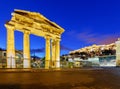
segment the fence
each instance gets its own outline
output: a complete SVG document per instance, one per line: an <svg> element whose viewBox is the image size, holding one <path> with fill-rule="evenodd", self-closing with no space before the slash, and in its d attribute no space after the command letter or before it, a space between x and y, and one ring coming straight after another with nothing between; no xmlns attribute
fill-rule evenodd
<svg viewBox="0 0 120 89"><path fill-rule="evenodd" d="M73 68L74 64L73 63L66 61L60 61L62 62L58 61L53 61L51 60L47 61L49 60L44 60L36 59L38 60L34 59L30 59L31 65L30 63L31 68L45 68L45 62L49 63L50 67L49 65L49 68L56 68L56 64L59 64L61 68L71 68L71 65ZM19 58L7 57L9 58L4 57L0 57L0 68L7 68L7 66L9 66L11 69L13 65L14 67L14 63L15 64L15 68L23 68L24 64L23 66L23 62L26 60L30 60L29 59ZM7 59L9 59L9 63L10 65L7 65ZM14 62L15 59L15 63Z"/></svg>
<svg viewBox="0 0 120 89"><path fill-rule="evenodd" d="M15 69L16 68L24 68L23 65L24 67L23 62L26 60L30 60L30 64L31 68L45 68L45 61L49 66L49 68L57 68L56 64L57 65L60 65L60 68L68 68L79 67L77 68L82 67L91 67L93 65L92 62L86 61L88 60L84 61L77 61L71 62L63 60L65 61L56 61L48 60L50 61L46 60L35 59L31 59L17 58L8 57L10 58L1 57L3 58L0 57L0 68L7 68L7 66L9 66L9 68L13 68L11 67L14 66L14 64L15 64ZM9 59L9 63L10 65L7 65L7 59ZM15 61L15 63L14 63L14 59Z"/></svg>

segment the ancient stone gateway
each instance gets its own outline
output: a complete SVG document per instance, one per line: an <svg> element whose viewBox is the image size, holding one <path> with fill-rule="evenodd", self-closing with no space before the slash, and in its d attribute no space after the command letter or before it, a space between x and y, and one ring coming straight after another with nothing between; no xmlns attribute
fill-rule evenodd
<svg viewBox="0 0 120 89"><path fill-rule="evenodd" d="M24 56L23 64L23 68L31 68L30 61L30 48L29 39L29 35L32 34L39 36L44 37L46 41L45 58L45 68L48 69L49 69L50 66L53 66L55 68L59 68L60 66L60 45L61 35L64 31L65 30L56 24L57 23L52 22L39 13L26 11L22 10L18 10L16 8L12 14L12 16L11 20L6 23L5 26L7 30L7 68L16 68L15 58L15 54L14 37L14 30L16 30L20 31L24 33L23 42L23 58ZM54 65L50 65L50 58L52 58L52 64ZM51 53L50 47L52 50L52 52ZM49 41L52 40L51 42ZM53 46L50 46L51 45ZM51 55L52 54L52 57Z"/></svg>

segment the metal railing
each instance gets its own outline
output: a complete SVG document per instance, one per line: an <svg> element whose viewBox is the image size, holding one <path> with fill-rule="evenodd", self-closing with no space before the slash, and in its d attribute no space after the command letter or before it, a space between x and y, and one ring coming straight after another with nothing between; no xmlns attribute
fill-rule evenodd
<svg viewBox="0 0 120 89"><path fill-rule="evenodd" d="M7 68L7 66L9 66L9 68L14 68L12 67L17 68L24 68L23 62L26 60L30 60L30 64L31 68L43 68L44 70L45 67L50 68L58 68L58 67L62 68L66 68L81 67L82 66L81 62L75 62L63 61L59 61L45 60L36 60L32 59L20 58L9 57L7 58L3 57L5 58L0 58L0 68ZM7 59L9 59L9 64L8 62L9 65L7 65Z"/></svg>

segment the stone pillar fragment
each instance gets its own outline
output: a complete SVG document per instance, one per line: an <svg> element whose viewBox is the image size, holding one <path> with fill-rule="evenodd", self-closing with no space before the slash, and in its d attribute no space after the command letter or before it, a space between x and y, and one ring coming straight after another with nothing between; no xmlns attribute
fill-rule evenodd
<svg viewBox="0 0 120 89"><path fill-rule="evenodd" d="M116 40L116 66L120 66L120 37L117 42Z"/></svg>
<svg viewBox="0 0 120 89"><path fill-rule="evenodd" d="M46 51L45 56L45 69L49 69L50 65L50 37L48 36L45 37L46 41L46 44L45 53Z"/></svg>
<svg viewBox="0 0 120 89"><path fill-rule="evenodd" d="M56 44L55 47L56 45L55 50L56 64L56 68L60 68L60 39L56 39Z"/></svg>
<svg viewBox="0 0 120 89"><path fill-rule="evenodd" d="M30 41L29 36L30 32L29 31L25 31L24 33L23 44L23 58L24 56L23 64L23 68L31 68L31 64L30 55L30 43L29 39Z"/></svg>
<svg viewBox="0 0 120 89"><path fill-rule="evenodd" d="M5 26L7 30L7 68L16 68L15 57L15 52L14 39L14 27L7 25L5 25Z"/></svg>

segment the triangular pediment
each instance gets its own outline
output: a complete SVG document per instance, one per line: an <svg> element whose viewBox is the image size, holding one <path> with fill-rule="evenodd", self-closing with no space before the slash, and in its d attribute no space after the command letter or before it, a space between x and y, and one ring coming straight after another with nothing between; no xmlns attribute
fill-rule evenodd
<svg viewBox="0 0 120 89"><path fill-rule="evenodd" d="M56 24L57 23L52 22L45 17L41 14L36 12L32 12L28 11L15 9L13 13L14 14L18 14L22 16L26 16L24 17L29 18L33 20L35 20L33 21L39 23L42 24L40 23L46 24L53 27L59 29L63 29L61 27Z"/></svg>

